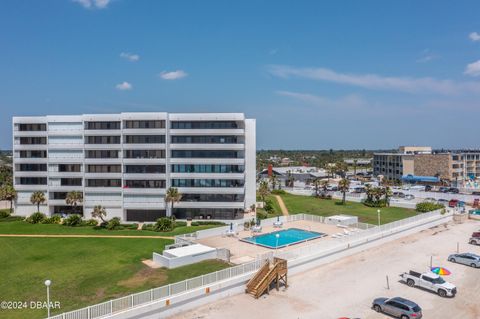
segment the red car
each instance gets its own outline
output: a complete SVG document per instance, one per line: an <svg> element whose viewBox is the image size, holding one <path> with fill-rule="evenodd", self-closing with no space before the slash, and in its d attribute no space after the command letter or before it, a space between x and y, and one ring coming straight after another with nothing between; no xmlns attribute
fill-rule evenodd
<svg viewBox="0 0 480 319"><path fill-rule="evenodd" d="M449 207L453 208L456 207L459 201L455 199L451 199L453 200L450 200L448 204L449 206Z"/></svg>
<svg viewBox="0 0 480 319"><path fill-rule="evenodd" d="M480 232L473 232L471 237L474 238L480 238Z"/></svg>

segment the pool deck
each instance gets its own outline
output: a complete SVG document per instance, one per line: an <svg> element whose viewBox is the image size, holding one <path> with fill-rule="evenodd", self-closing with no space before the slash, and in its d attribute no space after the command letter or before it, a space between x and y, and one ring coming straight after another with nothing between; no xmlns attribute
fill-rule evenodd
<svg viewBox="0 0 480 319"><path fill-rule="evenodd" d="M197 241L198 243L212 247L229 249L231 254L231 262L235 264L240 264L254 260L257 255L276 250L241 241L238 239L241 238L251 237L252 233L249 231L240 231L238 237L229 237L215 236L198 240ZM302 245L307 245L320 242L333 241L338 242L338 240L329 236L336 233L343 232L343 228L333 225L301 220L303 221L297 221L285 223L282 228L275 228L272 226L263 227L262 232L256 235L260 235L284 229L295 228L303 229L309 231L317 232L327 234L326 237L319 238L280 248L278 250L285 251L297 248Z"/></svg>

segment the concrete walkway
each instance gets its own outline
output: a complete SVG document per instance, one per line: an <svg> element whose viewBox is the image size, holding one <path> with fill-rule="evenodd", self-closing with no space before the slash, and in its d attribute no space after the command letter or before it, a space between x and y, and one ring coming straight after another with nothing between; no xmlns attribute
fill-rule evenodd
<svg viewBox="0 0 480 319"><path fill-rule="evenodd" d="M290 215L289 214L288 210L281 197L282 196L276 195L275 196L275 197L279 205L283 215L286 216Z"/></svg>
<svg viewBox="0 0 480 319"><path fill-rule="evenodd" d="M0 234L0 237L23 237L46 238L135 238L164 239L168 239L172 240L175 238L172 236L141 236L135 235L131 236L123 235L74 235L46 234Z"/></svg>

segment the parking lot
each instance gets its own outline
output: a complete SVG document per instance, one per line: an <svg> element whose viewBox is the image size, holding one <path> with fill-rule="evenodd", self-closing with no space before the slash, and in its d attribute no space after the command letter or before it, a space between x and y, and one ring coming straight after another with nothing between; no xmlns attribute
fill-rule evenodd
<svg viewBox="0 0 480 319"><path fill-rule="evenodd" d="M447 256L456 251L457 242L460 242L460 252L471 252L480 254L480 247L467 244L469 235L480 228L480 222L469 221L463 224L452 224L444 225L409 236L343 259L289 278L289 287L278 292L273 291L257 300L246 294L236 295L176 316L174 318L291 318L318 318L323 319L345 317L368 319L391 318L383 314L379 314L370 309L372 300L377 297L386 297L401 296L417 303L423 308L424 318L469 319L480 319L480 307L478 294L480 290L480 270L446 261ZM428 271L430 263L430 256L433 256L433 265L448 268L453 274L444 278L458 286L458 295L454 298L442 298L433 293L416 288L411 288L399 281L399 274L409 270ZM387 289L386 276L389 276L390 289Z"/></svg>

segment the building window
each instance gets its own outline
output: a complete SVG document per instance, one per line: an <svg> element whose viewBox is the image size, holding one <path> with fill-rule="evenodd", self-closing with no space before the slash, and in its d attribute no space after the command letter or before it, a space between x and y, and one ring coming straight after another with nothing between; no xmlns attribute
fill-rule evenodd
<svg viewBox="0 0 480 319"><path fill-rule="evenodd" d="M142 173L148 174L165 173L165 165L125 165L125 173L134 174L144 174Z"/></svg>
<svg viewBox="0 0 480 319"><path fill-rule="evenodd" d="M22 185L47 185L47 178L45 177L21 177L19 180L19 184Z"/></svg>
<svg viewBox="0 0 480 319"><path fill-rule="evenodd" d="M240 153L236 151L224 150L172 150L172 158L241 158Z"/></svg>
<svg viewBox="0 0 480 319"><path fill-rule="evenodd" d="M95 121L93 122L85 122L85 129L88 130L118 130L122 127L120 127L120 122L118 121Z"/></svg>
<svg viewBox="0 0 480 319"><path fill-rule="evenodd" d="M65 200L68 193L66 192L50 192L50 199L55 200Z"/></svg>
<svg viewBox="0 0 480 319"><path fill-rule="evenodd" d="M18 166L18 171L23 171L21 172L27 171L25 172L31 171L29 172L37 171L35 172L42 171L47 171L47 165L45 164L21 164L19 165Z"/></svg>
<svg viewBox="0 0 480 319"><path fill-rule="evenodd" d="M81 172L81 164L59 164L58 167L58 171L61 172Z"/></svg>
<svg viewBox="0 0 480 319"><path fill-rule="evenodd" d="M125 180L124 183L124 187L127 188L165 188L165 180Z"/></svg>
<svg viewBox="0 0 480 319"><path fill-rule="evenodd" d="M217 187L221 188L226 187L244 187L244 180L239 180L217 179L172 179L172 186L175 187Z"/></svg>
<svg viewBox="0 0 480 319"><path fill-rule="evenodd" d="M244 195L242 194L183 194L181 200L181 201L190 202L243 202L244 200Z"/></svg>
<svg viewBox="0 0 480 319"><path fill-rule="evenodd" d="M179 219L185 219L189 218L194 219L222 219L229 220L243 218L243 210L234 208L199 208L175 208L174 213L175 217Z"/></svg>
<svg viewBox="0 0 480 319"><path fill-rule="evenodd" d="M90 173L121 173L121 165L87 165L87 172Z"/></svg>
<svg viewBox="0 0 480 319"><path fill-rule="evenodd" d="M85 141L86 144L120 144L120 136L86 136Z"/></svg>
<svg viewBox="0 0 480 319"><path fill-rule="evenodd" d="M86 158L118 158L119 152L120 151L114 150L87 150L86 153Z"/></svg>
<svg viewBox="0 0 480 319"><path fill-rule="evenodd" d="M42 123L34 123L30 124L18 124L18 131L46 131L46 124Z"/></svg>
<svg viewBox="0 0 480 319"><path fill-rule="evenodd" d="M87 187L121 187L121 180L119 179L87 179Z"/></svg>
<svg viewBox="0 0 480 319"><path fill-rule="evenodd" d="M125 138L124 142L128 144L140 144L165 143L165 136L163 135L127 135L123 137Z"/></svg>
<svg viewBox="0 0 480 319"><path fill-rule="evenodd" d="M237 143L237 136L172 136L171 143L176 143L181 144L185 143L190 144L233 144Z"/></svg>
<svg viewBox="0 0 480 319"><path fill-rule="evenodd" d="M20 137L20 145L43 145L47 144L47 138L45 137Z"/></svg>
<svg viewBox="0 0 480 319"><path fill-rule="evenodd" d="M171 129L234 129L238 128L238 124L234 121L171 121Z"/></svg>
<svg viewBox="0 0 480 319"><path fill-rule="evenodd" d="M158 129L165 128L165 120L126 120L125 123L124 128L129 129Z"/></svg>
<svg viewBox="0 0 480 319"><path fill-rule="evenodd" d="M33 150L29 151L20 151L20 158L47 158L47 151L45 150Z"/></svg>
<svg viewBox="0 0 480 319"><path fill-rule="evenodd" d="M126 158L133 159L164 158L165 158L165 150L125 150L124 153L124 157Z"/></svg>
<svg viewBox="0 0 480 319"><path fill-rule="evenodd" d="M134 210L128 209L126 212L126 220L128 221L143 222L153 222L162 217L166 217L166 211L164 210L137 210L139 209Z"/></svg>
<svg viewBox="0 0 480 319"><path fill-rule="evenodd" d="M208 165L198 164L197 165L191 164L176 164L171 166L172 172L177 173L244 173L244 165L219 165L221 164L216 165L212 164Z"/></svg>
<svg viewBox="0 0 480 319"><path fill-rule="evenodd" d="M61 186L82 186L82 178L61 178Z"/></svg>

